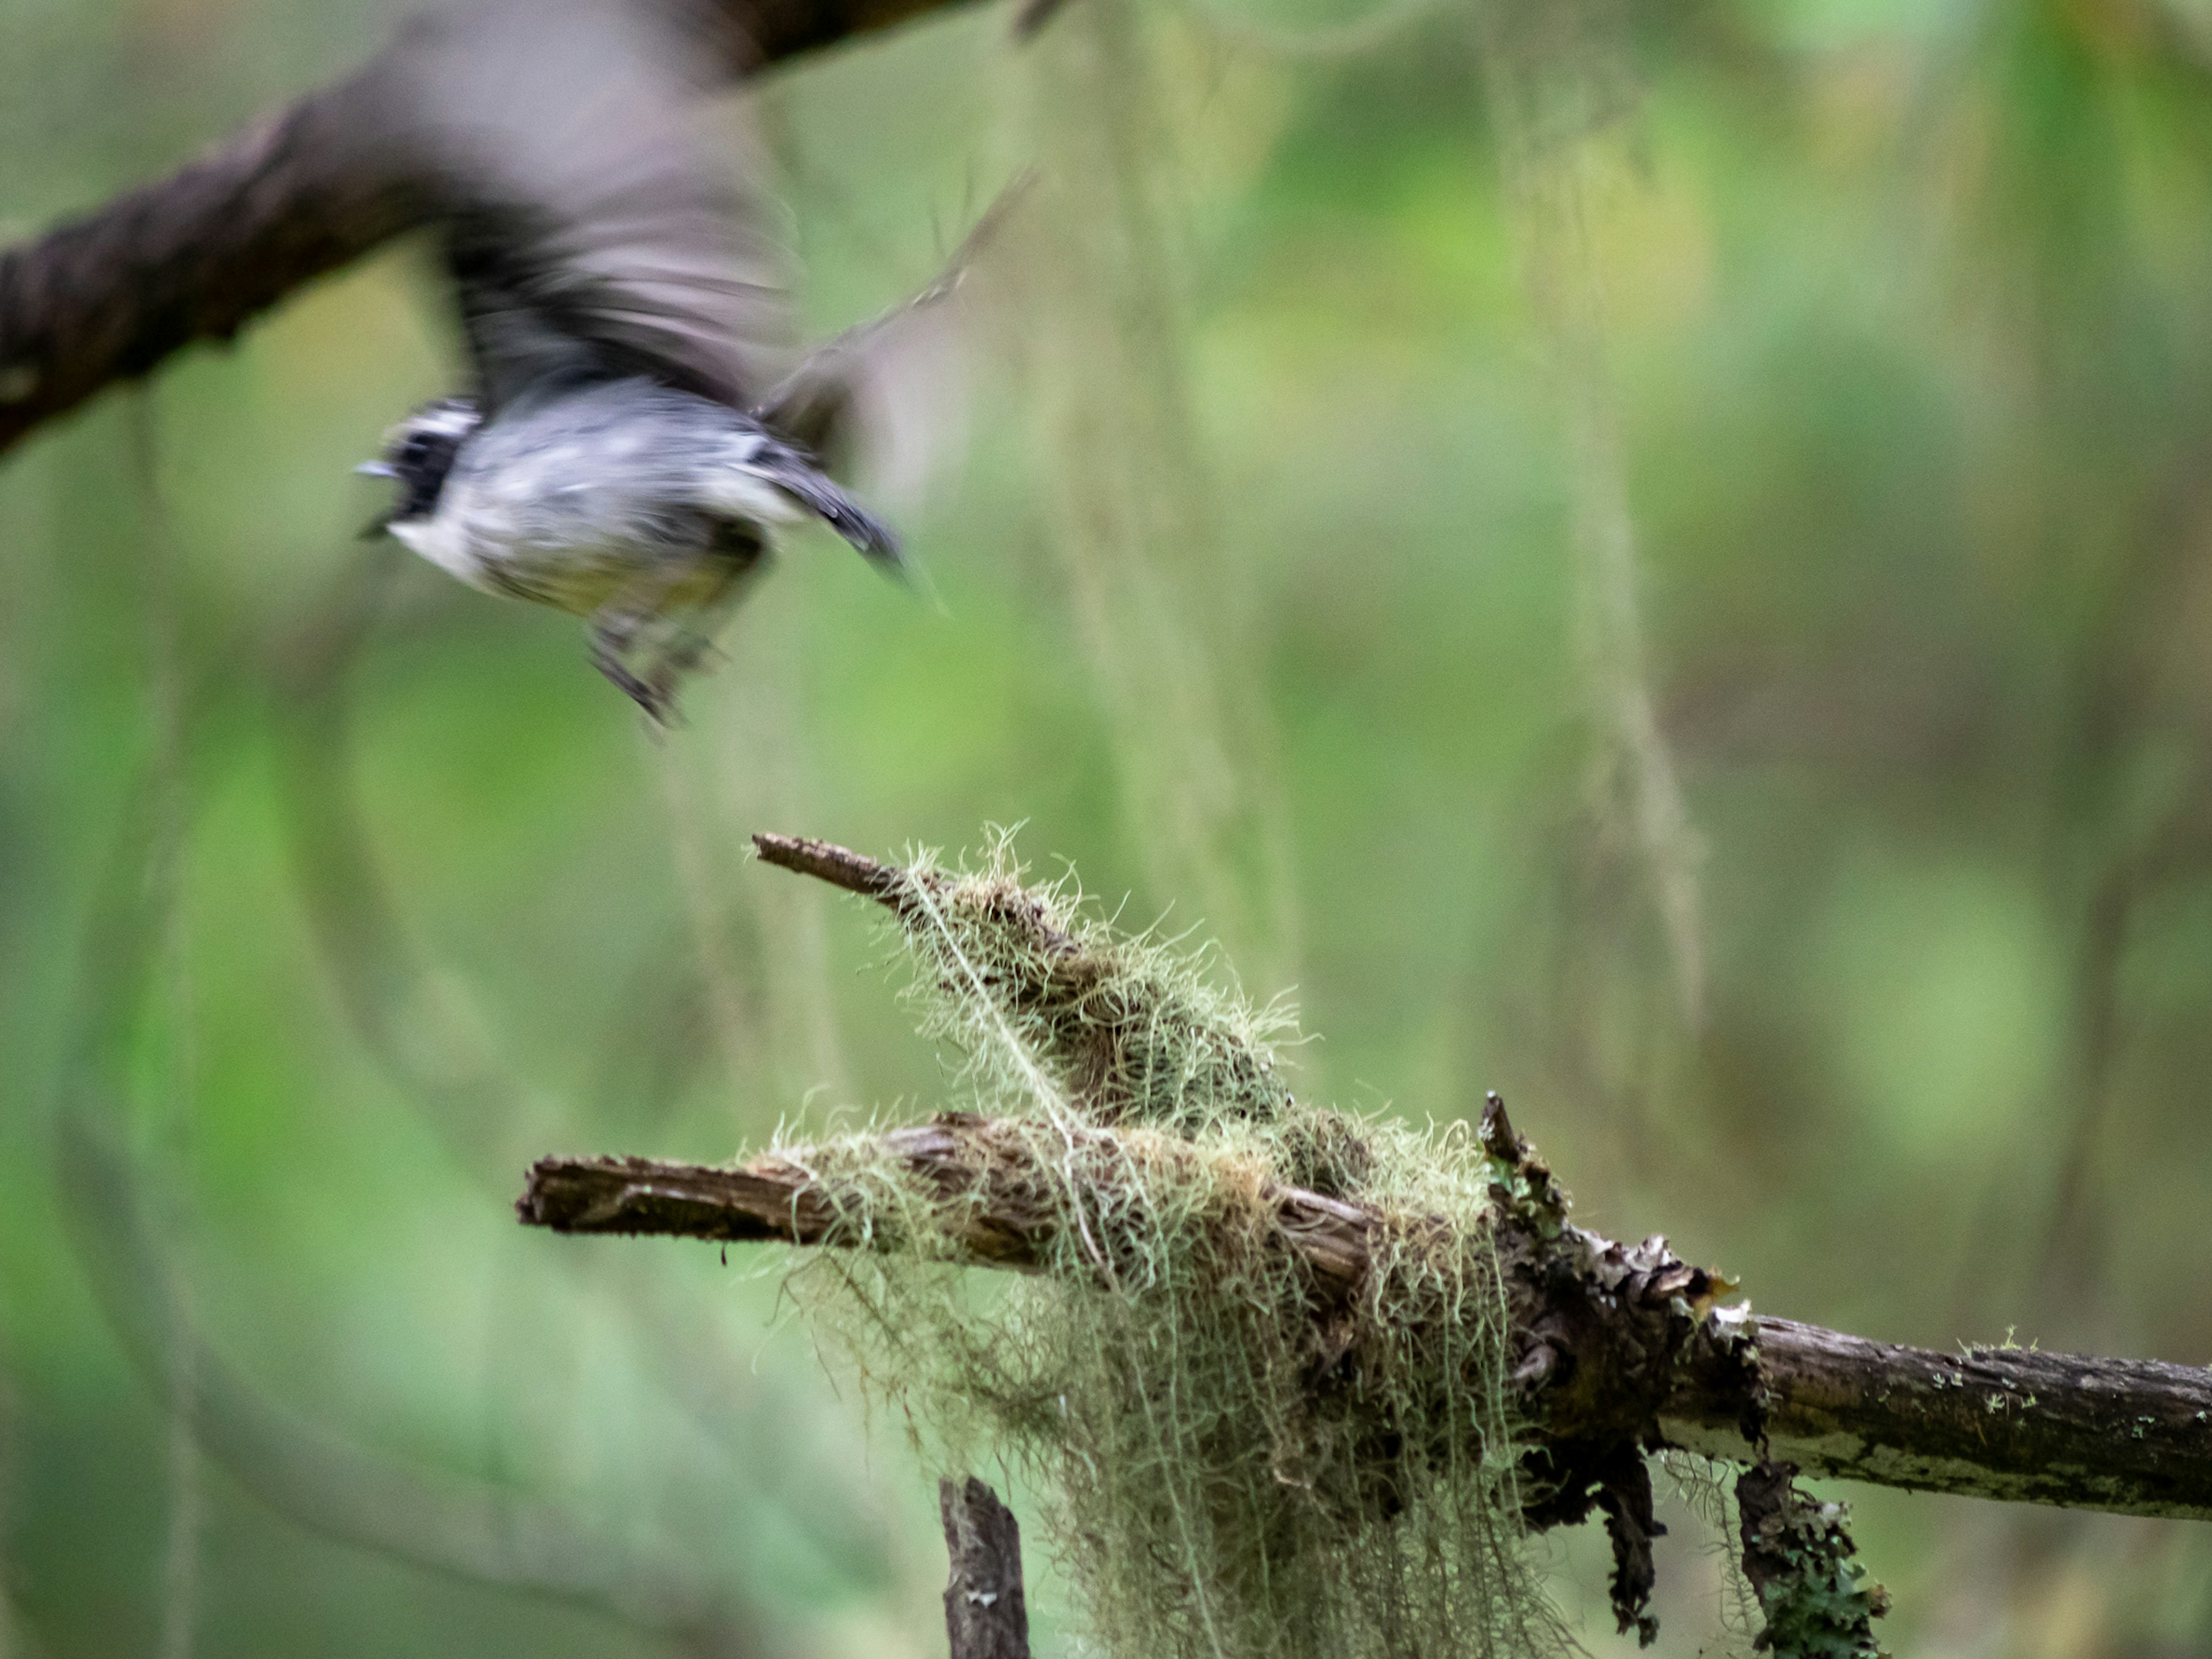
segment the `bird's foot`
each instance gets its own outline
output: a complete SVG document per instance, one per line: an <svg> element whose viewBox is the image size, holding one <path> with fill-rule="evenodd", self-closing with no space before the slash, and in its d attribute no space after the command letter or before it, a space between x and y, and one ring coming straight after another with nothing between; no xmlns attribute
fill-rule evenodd
<svg viewBox="0 0 2212 1659"><path fill-rule="evenodd" d="M593 665L618 689L639 706L655 732L667 729L676 722L673 684L658 674L644 678L633 672L617 657L605 651L594 651Z"/></svg>

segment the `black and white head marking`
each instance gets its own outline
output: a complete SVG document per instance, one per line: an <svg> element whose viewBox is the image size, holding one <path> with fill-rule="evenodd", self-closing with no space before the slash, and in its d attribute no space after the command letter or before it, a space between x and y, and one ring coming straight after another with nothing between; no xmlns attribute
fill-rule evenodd
<svg viewBox="0 0 2212 1659"><path fill-rule="evenodd" d="M452 397L422 405L386 433L385 457L356 469L363 474L393 478L402 491L393 509L376 524L374 528L428 517L434 512L442 488L463 444L482 425L483 415L475 400Z"/></svg>

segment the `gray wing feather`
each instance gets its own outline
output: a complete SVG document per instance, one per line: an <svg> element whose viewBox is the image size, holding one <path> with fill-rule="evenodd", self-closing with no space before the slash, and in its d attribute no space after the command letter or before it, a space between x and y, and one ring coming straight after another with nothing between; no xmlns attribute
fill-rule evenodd
<svg viewBox="0 0 2212 1659"><path fill-rule="evenodd" d="M774 381L792 339L786 255L771 229L772 204L744 181L762 173L714 154L702 118L701 88L685 70L679 15L659 4L615 5L609 0L490 0L449 15L424 34L404 78L406 119L445 217L447 251L483 401L495 410L544 379L639 375L742 408Z"/></svg>
<svg viewBox="0 0 2212 1659"><path fill-rule="evenodd" d="M959 427L964 349L961 301L970 289L977 265L1035 180L1026 171L1002 190L929 285L897 307L846 331L811 352L753 409L757 419L843 477L864 455L876 471L909 484L927 470L951 429Z"/></svg>

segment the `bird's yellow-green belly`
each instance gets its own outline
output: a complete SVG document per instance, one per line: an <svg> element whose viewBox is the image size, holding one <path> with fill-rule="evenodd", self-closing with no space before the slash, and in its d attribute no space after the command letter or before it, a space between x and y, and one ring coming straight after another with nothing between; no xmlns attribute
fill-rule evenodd
<svg viewBox="0 0 2212 1659"><path fill-rule="evenodd" d="M719 586L714 556L704 551L606 547L554 549L522 548L479 553L475 562L477 586L588 617L610 605L650 614L702 604Z"/></svg>

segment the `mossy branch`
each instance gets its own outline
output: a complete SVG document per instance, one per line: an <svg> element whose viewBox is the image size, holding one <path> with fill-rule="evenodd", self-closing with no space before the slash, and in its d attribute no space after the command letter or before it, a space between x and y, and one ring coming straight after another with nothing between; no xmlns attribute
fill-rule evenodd
<svg viewBox="0 0 2212 1659"><path fill-rule="evenodd" d="M882 863L824 842L757 836L761 858L868 896L891 912L914 966L923 1030L963 1056L955 1079L975 1107L917 1124L788 1145L735 1168L612 1158L542 1159L518 1206L526 1222L565 1232L654 1233L808 1247L832 1293L821 1307L881 1386L900 1393L949 1447L986 1440L1045 1475L1057 1535L1079 1543L1079 1589L1112 1652L1398 1656L1461 1642L1468 1627L1516 1659L1565 1650L1516 1539L1600 1512L1613 1542L1615 1614L1650 1641L1655 1520L1645 1453L1673 1446L1752 1466L1744 1535L1776 1655L1870 1651L1879 1593L1859 1582L1840 1506L1820 1506L1789 1485L1796 1469L1906 1487L2155 1516L2212 1518L2212 1372L2002 1348L1948 1355L1890 1346L1724 1306L1736 1285L1674 1256L1661 1237L1628 1246L1571 1224L1568 1197L1492 1096L1474 1133L1421 1131L1303 1105L1281 1080L1268 1038L1285 1024L1217 985L1212 963L1111 929L1066 883L1027 886L1002 843L981 872ZM975 1266L1012 1270L1003 1296L969 1295Z"/></svg>
<svg viewBox="0 0 2212 1659"><path fill-rule="evenodd" d="M1531 1257L1563 1258L1571 1275L1558 1306L1538 1296L1519 1308L1522 1383L1534 1405L1571 1377L1580 1404L1559 1422L1571 1440L1595 1417L1644 1418L1664 1443L1740 1462L1757 1461L1743 1425L1763 1393L1767 1451L1812 1474L1892 1486L2154 1516L2212 1520L2212 1370L2172 1364L1986 1346L1956 1354L1887 1344L1785 1319L1705 1320L1673 1367L1655 1376L1635 1365L1675 1297L1710 1279L1672 1258L1659 1241L1628 1249L1576 1228L1568 1246L1523 1239ZM864 1224L853 1198L818 1182L803 1153L763 1158L734 1169L628 1158L545 1158L534 1166L517 1208L526 1223L562 1232L681 1236L714 1241L837 1245ZM881 1152L960 1204L948 1242L975 1265L1034 1272L1043 1249L1046 1212L1033 1203L1043 1172L1010 1161L1008 1125L955 1115L875 1138ZM1269 1192L1286 1241L1328 1293L1344 1294L1360 1281L1381 1217L1360 1206L1292 1188ZM1619 1340L1589 1342L1592 1293L1610 1294ZM901 1248L905 1240L878 1234L876 1248Z"/></svg>
<svg viewBox="0 0 2212 1659"><path fill-rule="evenodd" d="M777 1242L808 1246L866 1243L886 1249L922 1246L902 1228L887 1231L860 1186L843 1188L817 1176L811 1149L799 1149L732 1169L630 1158L542 1159L533 1166L517 1209L525 1223L561 1232L675 1235L721 1242ZM1054 1198L1055 1173L1040 1164L1030 1124L948 1113L922 1125L897 1128L836 1148L839 1163L861 1162L902 1170L940 1201L943 1233L928 1248L949 1247L971 1264L1033 1273L1048 1258L1062 1212ZM1322 1296L1340 1298L1355 1290L1370 1265L1369 1231L1380 1224L1370 1211L1310 1191L1267 1183L1260 1194ZM1076 1143L1095 1155L1127 1163L1200 1155L1156 1133L1076 1130Z"/></svg>

